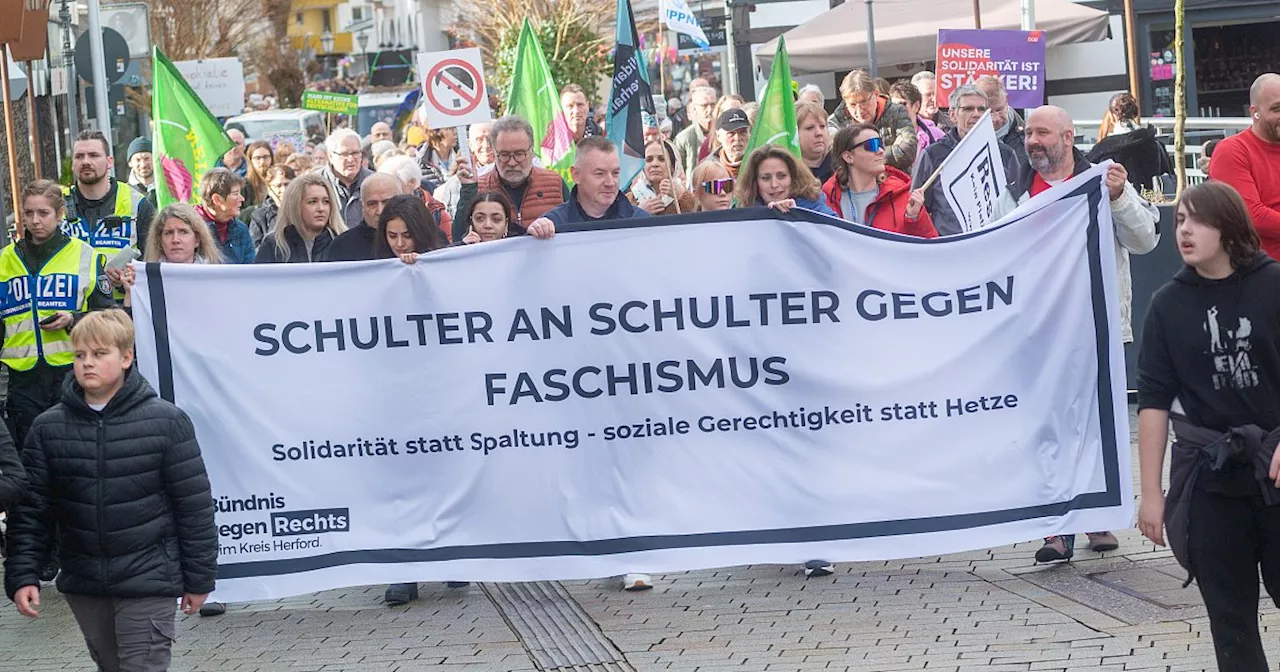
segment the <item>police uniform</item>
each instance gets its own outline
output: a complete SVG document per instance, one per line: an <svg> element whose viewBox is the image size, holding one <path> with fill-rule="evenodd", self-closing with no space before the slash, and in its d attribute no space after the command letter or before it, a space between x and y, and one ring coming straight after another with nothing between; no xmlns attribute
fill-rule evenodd
<svg viewBox="0 0 1280 672"><path fill-rule="evenodd" d="M2 320L3 344L0 348L0 360L9 370L9 387L7 403L7 419L15 441L22 446L29 427L36 417L60 400L62 383L73 363L74 354L68 329L49 331L40 328L39 322L59 312L78 313L113 306L110 283L105 274L105 259L87 244L58 231L49 241L36 246L28 237L0 251L0 280L4 289L0 294L0 316Z"/></svg>
<svg viewBox="0 0 1280 672"><path fill-rule="evenodd" d="M138 194L127 184L110 178L112 185L104 201L111 199L109 211L104 207L90 208L90 202L81 195L78 188L62 187L67 201L67 217L60 225L64 234L87 243L98 253L108 260L127 247L140 248L139 211L146 194ZM112 294L117 301L123 301L123 289L118 289Z"/></svg>

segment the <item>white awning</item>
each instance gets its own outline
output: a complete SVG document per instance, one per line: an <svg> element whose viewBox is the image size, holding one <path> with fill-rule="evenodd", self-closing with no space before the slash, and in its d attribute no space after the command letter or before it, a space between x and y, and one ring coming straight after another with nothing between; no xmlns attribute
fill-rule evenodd
<svg viewBox="0 0 1280 672"><path fill-rule="evenodd" d="M935 60L937 32L940 28L973 28L972 3L962 0L873 0L874 26L878 68ZM793 74L842 71L868 67L866 40L867 8L864 0L846 0L846 2L785 33L786 46ZM1108 36L1108 14L1067 0L1035 0L1036 28L1047 32L1049 46L1101 40ZM1020 30L1020 2L1016 0L981 0L983 29ZM766 73L776 50L776 39L759 47L757 55Z"/></svg>

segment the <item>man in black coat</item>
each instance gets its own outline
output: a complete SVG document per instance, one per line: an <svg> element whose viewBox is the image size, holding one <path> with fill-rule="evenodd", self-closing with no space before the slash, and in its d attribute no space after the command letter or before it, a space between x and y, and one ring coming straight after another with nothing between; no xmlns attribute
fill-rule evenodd
<svg viewBox="0 0 1280 672"><path fill-rule="evenodd" d="M5 562L5 590L24 616L38 617L41 566L56 537L61 568L56 584L77 618L93 659L102 671L163 672L170 666L176 599L181 598L183 612L194 615L214 588L218 548L211 491L192 424L184 412L158 397L146 380L133 370L133 325L122 310L106 310L90 313L75 326L70 337L76 353L73 375L64 384L62 401L35 419L22 454L30 481L30 496L12 511L9 529L9 555Z"/></svg>

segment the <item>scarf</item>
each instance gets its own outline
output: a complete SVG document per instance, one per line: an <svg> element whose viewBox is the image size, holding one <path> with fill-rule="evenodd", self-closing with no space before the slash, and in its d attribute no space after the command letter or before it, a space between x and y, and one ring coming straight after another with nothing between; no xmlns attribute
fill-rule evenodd
<svg viewBox="0 0 1280 672"><path fill-rule="evenodd" d="M230 225L233 219L226 220L225 222L218 221L210 210L202 204L195 206L196 211L200 214L203 219L214 224L215 230L220 242L226 243L229 236L229 231Z"/></svg>

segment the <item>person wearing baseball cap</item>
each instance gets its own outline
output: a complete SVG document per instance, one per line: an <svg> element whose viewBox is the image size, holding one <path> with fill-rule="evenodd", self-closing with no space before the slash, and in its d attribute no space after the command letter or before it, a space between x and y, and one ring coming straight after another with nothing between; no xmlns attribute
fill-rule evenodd
<svg viewBox="0 0 1280 672"><path fill-rule="evenodd" d="M144 136L135 138L129 145L127 151L127 160L130 167L129 185L136 191L145 195L150 189L154 187L155 179L151 139Z"/></svg>
<svg viewBox="0 0 1280 672"><path fill-rule="evenodd" d="M718 118L716 126L717 142L719 149L713 159L725 167L731 177L736 179L743 160L749 139L750 131L750 124L748 116L744 110L736 108L724 110Z"/></svg>

